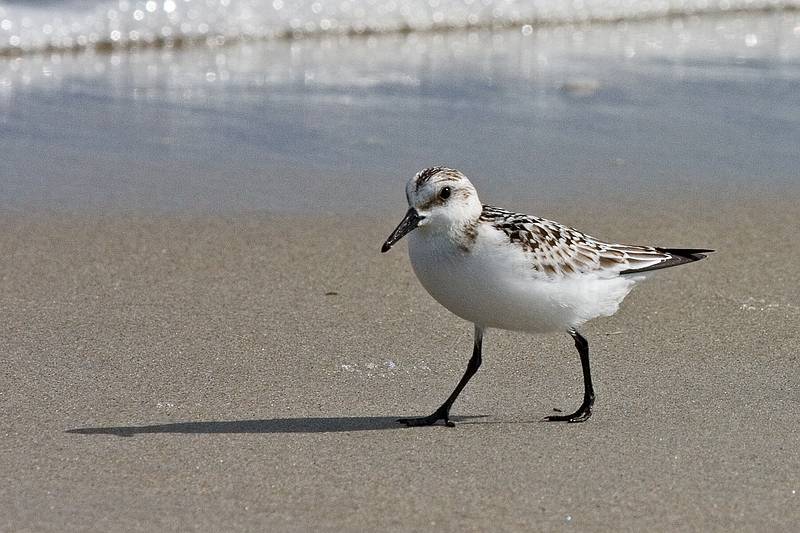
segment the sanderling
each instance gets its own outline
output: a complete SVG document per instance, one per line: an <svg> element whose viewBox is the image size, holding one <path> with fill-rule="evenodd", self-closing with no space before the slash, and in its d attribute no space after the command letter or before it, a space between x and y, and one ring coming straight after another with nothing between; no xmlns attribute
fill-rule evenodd
<svg viewBox="0 0 800 533"><path fill-rule="evenodd" d="M449 409L480 365L483 334L488 327L535 333L565 330L571 335L580 356L584 383L584 397L581 406L573 414L546 416L545 421L583 422L591 416L595 397L591 379L588 342L576 329L590 319L614 314L635 283L643 279L649 271L697 261L713 250L664 248L607 243L553 221L482 205L471 182L459 170L443 167L431 167L420 172L406 185L406 195L410 207L402 221L383 244L381 251L386 252L405 235L409 233L409 253L412 266L422 285L439 303L458 316L474 324L474 348L465 373L452 393L440 407L427 417L399 419L408 426L432 425L441 420L448 426L454 425L449 419Z"/></svg>

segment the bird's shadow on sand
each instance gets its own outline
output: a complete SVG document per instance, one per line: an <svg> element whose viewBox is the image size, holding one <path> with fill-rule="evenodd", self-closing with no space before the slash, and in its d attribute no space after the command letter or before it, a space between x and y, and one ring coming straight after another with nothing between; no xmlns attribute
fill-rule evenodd
<svg viewBox="0 0 800 533"><path fill-rule="evenodd" d="M188 434L234 434L257 433L326 433L405 429L406 426L398 422L398 417L387 417L355 417L283 418L256 420L211 421L184 422L152 425L136 426L87 427L66 430L67 433L90 435L112 435L122 437L130 437L140 434L169 433ZM472 416L451 416L453 422L470 424L470 420L485 418L485 414Z"/></svg>

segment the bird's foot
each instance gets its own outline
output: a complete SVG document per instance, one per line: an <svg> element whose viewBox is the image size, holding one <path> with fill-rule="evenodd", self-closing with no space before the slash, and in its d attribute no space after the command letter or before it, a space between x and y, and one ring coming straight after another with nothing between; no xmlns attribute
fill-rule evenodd
<svg viewBox="0 0 800 533"><path fill-rule="evenodd" d="M455 427L455 423L449 420L449 410L439 408L429 416L417 418L404 418L398 419L398 422L409 427L428 426L436 424L436 422L440 420L444 421L444 425L448 427Z"/></svg>
<svg viewBox="0 0 800 533"><path fill-rule="evenodd" d="M552 415L544 417L541 421L554 422L560 422L577 423L584 422L590 418L592 414L592 404L584 402L576 412L568 415Z"/></svg>

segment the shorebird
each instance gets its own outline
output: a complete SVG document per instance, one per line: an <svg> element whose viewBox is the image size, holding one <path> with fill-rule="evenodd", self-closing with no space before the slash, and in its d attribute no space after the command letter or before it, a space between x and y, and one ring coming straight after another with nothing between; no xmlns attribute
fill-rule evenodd
<svg viewBox="0 0 800 533"><path fill-rule="evenodd" d="M613 315L633 286L651 271L698 261L714 250L669 248L608 243L553 221L482 204L471 181L458 170L437 165L421 171L408 181L406 191L409 208L401 222L383 244L381 251L386 252L407 234L410 260L414 271L423 286L437 301L454 314L474 324L474 342L472 355L462 378L445 402L428 417L404 418L398 421L409 426L432 425L441 420L449 427L454 425L449 416L452 405L480 366L484 332L490 327L532 333L565 331L572 337L580 357L584 386L583 402L573 414L546 416L544 421L584 422L590 418L595 400L590 368L588 341L577 331L580 326L593 318Z"/></svg>

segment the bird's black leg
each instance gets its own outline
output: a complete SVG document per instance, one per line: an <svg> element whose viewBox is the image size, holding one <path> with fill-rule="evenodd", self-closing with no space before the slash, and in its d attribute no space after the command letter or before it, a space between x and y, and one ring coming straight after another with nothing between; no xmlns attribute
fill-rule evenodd
<svg viewBox="0 0 800 533"><path fill-rule="evenodd" d="M582 367L584 383L584 398L582 403L578 410L574 413L569 415L553 415L545 417L543 421L565 421L571 423L583 422L587 420L591 417L595 397L591 377L590 369L588 341L575 330L569 330L569 334L573 337L577 349L579 353Z"/></svg>
<svg viewBox="0 0 800 533"><path fill-rule="evenodd" d="M427 417L415 418L402 418L397 421L408 426L420 426L433 425L439 420L443 420L446 426L451 427L456 426L453 422L449 420L449 412L452 405L471 378L476 373L480 366L482 361L482 346L483 328L475 324L474 346L473 353L463 376L454 390L444 403L433 413Z"/></svg>

